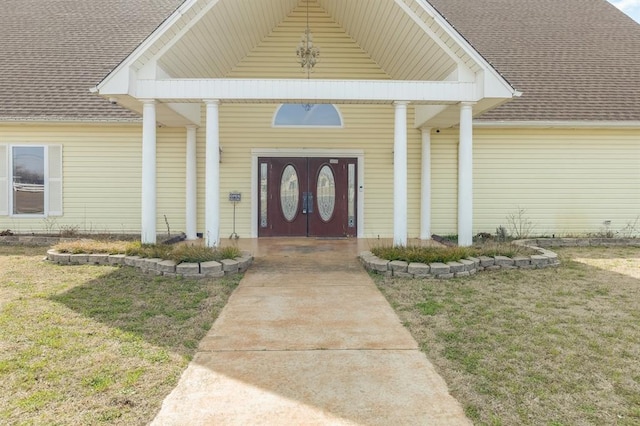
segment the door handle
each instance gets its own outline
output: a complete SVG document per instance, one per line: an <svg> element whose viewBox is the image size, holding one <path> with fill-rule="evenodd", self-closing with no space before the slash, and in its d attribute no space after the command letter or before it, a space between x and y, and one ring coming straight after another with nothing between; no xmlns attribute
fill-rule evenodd
<svg viewBox="0 0 640 426"><path fill-rule="evenodd" d="M303 198L302 213L305 214L312 214L313 212L313 201L314 197L312 192L303 192Z"/></svg>
<svg viewBox="0 0 640 426"><path fill-rule="evenodd" d="M307 192L303 192L303 197L302 210L302 214L307 214L308 198L308 194Z"/></svg>

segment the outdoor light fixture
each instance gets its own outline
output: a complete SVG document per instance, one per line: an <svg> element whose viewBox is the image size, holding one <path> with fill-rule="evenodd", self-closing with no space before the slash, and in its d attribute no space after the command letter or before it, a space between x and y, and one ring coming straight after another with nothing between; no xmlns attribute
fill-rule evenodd
<svg viewBox="0 0 640 426"><path fill-rule="evenodd" d="M313 38L309 24L309 0L305 0L306 6L306 27L296 51L299 63L303 71L307 73L307 79L310 79L310 74L317 62L320 54L319 48L313 45ZM306 103L301 106L309 113L314 104Z"/></svg>
<svg viewBox="0 0 640 426"><path fill-rule="evenodd" d="M313 45L313 37L309 25L309 0L306 0L306 28L302 36L296 52L297 57L303 71L307 73L307 77L309 78L311 73L318 60L320 53L319 48Z"/></svg>

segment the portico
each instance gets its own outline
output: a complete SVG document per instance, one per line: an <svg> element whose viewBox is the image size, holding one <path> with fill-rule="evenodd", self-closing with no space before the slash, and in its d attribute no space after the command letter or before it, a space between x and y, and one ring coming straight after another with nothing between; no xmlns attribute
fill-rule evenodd
<svg viewBox="0 0 640 426"><path fill-rule="evenodd" d="M242 9L258 16L271 6L288 4L289 11L273 18L276 28L298 25L297 34L303 28L298 19L307 1L242 2L193 0L186 3L96 88L98 93L142 113L142 243L154 243L157 235L157 125L184 128L186 149L186 193L185 218L187 238L193 239L200 228L208 246L219 246L221 230L221 125L220 108L226 105L277 105L283 103L389 106L393 131L388 147L393 163L392 203L393 243L406 246L409 236L409 172L408 130L422 129L419 235L425 240L431 236L431 170L430 147L431 129L459 127L457 200L458 235L460 245L471 245L473 233L473 116L519 94L428 4L420 1L378 0L376 4L403 20L430 49L409 60L405 67L416 70L412 75L389 62L394 54L393 49L407 42L401 34L387 34L393 41L384 49L364 34L355 39L378 63L388 63L387 79L340 78L340 66L331 55L334 48L328 40L322 53L328 57L312 78L274 78L258 66L250 77L236 78L233 74L242 74L240 60L225 73L210 70L206 78L196 70L205 59L196 53L188 54L180 68L176 62L180 47L190 46L189 52L196 52L203 41L192 36L210 20L231 19ZM364 18L372 25L384 18L346 9L336 1L310 0L316 20L338 20L358 34L356 20ZM196 134L201 127L204 133L204 188L198 187L197 174ZM214 56L220 59L237 52L238 46L219 45ZM366 237L368 231L364 219L367 203L361 203L358 237ZM198 191L204 192L204 223L198 223ZM365 179L359 197L379 189ZM289 66L274 53L266 61L275 62L281 69ZM260 54L259 46L239 53L240 58ZM337 71L322 73L322 65ZM252 210L257 210L257 200L251 199ZM248 176L251 166L245 165ZM367 151L363 150L367 165ZM342 3L359 3L354 0Z"/></svg>

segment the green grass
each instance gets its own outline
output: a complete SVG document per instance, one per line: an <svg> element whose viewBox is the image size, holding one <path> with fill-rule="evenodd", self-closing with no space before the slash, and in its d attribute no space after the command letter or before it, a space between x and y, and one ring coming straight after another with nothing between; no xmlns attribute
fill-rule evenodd
<svg viewBox="0 0 640 426"><path fill-rule="evenodd" d="M198 343L210 327L242 276L196 280L146 276L132 268L118 268L107 266L61 266L42 261L46 249L40 248L0 246L0 424L146 424L152 420L166 395L173 389L180 375L194 354Z"/></svg>
<svg viewBox="0 0 640 426"><path fill-rule="evenodd" d="M379 246L371 248L371 252L379 258L392 261L403 261L429 264L430 263L443 263L460 260L471 257L488 256L502 256L513 257L517 255L530 255L536 252L526 247L518 246L514 244L487 243L470 247L433 247L409 246L405 247L401 246Z"/></svg>
<svg viewBox="0 0 640 426"><path fill-rule="evenodd" d="M469 418L478 425L640 425L640 285L640 248L566 248L557 250L561 258L561 267L542 270L481 272L473 277L446 281L395 279L373 276L379 286L423 350L447 382L453 395L461 401Z"/></svg>

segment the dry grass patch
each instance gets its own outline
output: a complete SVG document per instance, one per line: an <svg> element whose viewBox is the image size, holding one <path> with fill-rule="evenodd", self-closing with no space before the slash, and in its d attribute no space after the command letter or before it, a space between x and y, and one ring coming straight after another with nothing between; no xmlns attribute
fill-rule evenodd
<svg viewBox="0 0 640 426"><path fill-rule="evenodd" d="M447 281L374 278L401 318L448 383L453 394L464 406L467 414L476 424L485 425L635 425L640 424L640 289L640 248L572 248L557 250L562 262L559 268L541 270L484 272L470 278Z"/></svg>
<svg viewBox="0 0 640 426"><path fill-rule="evenodd" d="M61 266L43 261L44 248L8 247L0 246L0 424L146 424L155 416L164 398L172 389L194 353L198 343L214 321L241 277L235 276L218 279L190 280L147 276L132 268L118 268L107 266Z"/></svg>

